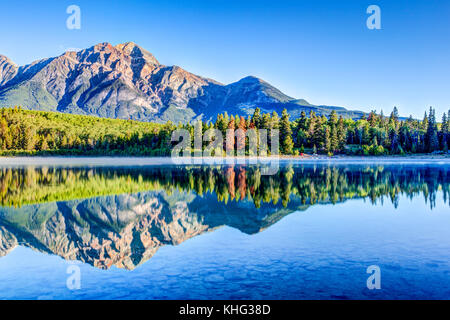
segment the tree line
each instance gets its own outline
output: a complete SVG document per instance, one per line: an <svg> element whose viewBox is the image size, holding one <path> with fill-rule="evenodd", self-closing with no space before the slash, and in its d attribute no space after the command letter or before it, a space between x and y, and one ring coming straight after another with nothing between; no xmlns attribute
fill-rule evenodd
<svg viewBox="0 0 450 320"><path fill-rule="evenodd" d="M31 155L38 154L108 155L140 155L153 156L166 155L170 153L170 145L171 133L175 127L172 123L163 124L125 120L109 119L92 116L75 115L52 112L22 110L19 106L14 108L2 108L0 114L0 149L4 155L25 154Z"/></svg>
<svg viewBox="0 0 450 320"><path fill-rule="evenodd" d="M229 116L225 113L219 115L213 127L223 131L228 128L280 129L280 150L282 154L294 154L305 153L305 150L314 153L322 153L331 155L339 153L369 155L419 153L448 152L450 141L450 111L443 114L441 123L437 123L435 111L432 107L425 114L423 120L417 120L410 117L402 120L399 116L397 108L395 107L389 116L384 116L382 111L379 115L374 111L357 120L345 119L334 111L327 117L323 115L316 115L314 111L310 111L308 115L303 111L298 119L291 121L288 112L284 109L280 118L276 112L262 114L260 109L256 108L254 114L245 119L241 116Z"/></svg>
<svg viewBox="0 0 450 320"><path fill-rule="evenodd" d="M246 131L250 129L260 130L265 129L269 131L277 129L280 135L280 154L295 155L306 153L371 155L448 152L450 141L450 111L442 116L442 121L438 124L435 111L431 106L421 121L411 117L400 119L396 106L388 117L373 111L359 119L345 119L334 111L328 116L302 112L298 119L292 120L285 108L280 117L276 112L264 113L258 108L246 118L241 115L228 115L226 112L218 115L215 121L195 121L191 123L176 125L170 121L164 124L126 120L107 119L90 116L72 115L53 112L29 111L17 107L10 109L2 108L0 115L0 149L3 154L42 154L129 155L163 156L169 155L176 142L170 140L175 129L187 129L193 138L190 146L194 149L194 139L197 134L203 136L208 129L219 129L225 138L228 129ZM233 149L239 144L237 140L224 142L232 145ZM203 142L202 148L206 148L207 142Z"/></svg>

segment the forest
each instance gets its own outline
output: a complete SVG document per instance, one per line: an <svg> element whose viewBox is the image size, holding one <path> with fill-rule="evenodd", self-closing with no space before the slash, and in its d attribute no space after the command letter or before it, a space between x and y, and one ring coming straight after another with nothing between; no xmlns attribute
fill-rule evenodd
<svg viewBox="0 0 450 320"><path fill-rule="evenodd" d="M290 120L290 115L284 109L280 117L276 112L264 113L258 108L246 118L239 115L218 114L216 121L198 121L186 124L175 124L169 121L165 124L127 120L122 120L49 112L24 110L20 107L0 109L0 155L102 155L157 156L168 156L176 142L171 141L172 133L175 129L186 129L193 135L214 128L220 130L225 137L228 129L236 130L263 129L271 130L278 129L280 133L280 153L284 155L299 155L304 153L333 155L337 154L358 155L401 155L421 153L448 153L450 141L450 111L442 115L441 123L437 120L435 111L431 106L421 121L411 117L401 119L395 106L389 117L372 111L360 119L345 119L339 116L333 111L330 116L316 115L312 110L308 115L303 111L298 119ZM203 148L208 144L204 141Z"/></svg>

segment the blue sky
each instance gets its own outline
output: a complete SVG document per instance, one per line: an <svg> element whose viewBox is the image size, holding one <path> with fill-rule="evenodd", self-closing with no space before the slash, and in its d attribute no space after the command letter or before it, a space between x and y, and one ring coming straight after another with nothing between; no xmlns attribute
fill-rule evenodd
<svg viewBox="0 0 450 320"><path fill-rule="evenodd" d="M132 40L153 53L161 63L168 65L176 64L191 72L226 83L234 82L247 75L259 76L294 98L303 98L315 104L337 105L366 111L383 109L385 113L390 112L393 106L398 106L401 114L422 117L425 109L432 105L437 109L439 115L450 108L450 2L442 0L338 1L334 0L284 1L247 0L205 1L198 0L182 1L79 1L2 1L0 15L0 53L21 65L41 58L59 55L68 48L86 48L100 42L120 43ZM81 7L81 30L66 29L67 8L71 3ZM370 30L366 27L367 7L376 3L381 9L381 30Z"/></svg>

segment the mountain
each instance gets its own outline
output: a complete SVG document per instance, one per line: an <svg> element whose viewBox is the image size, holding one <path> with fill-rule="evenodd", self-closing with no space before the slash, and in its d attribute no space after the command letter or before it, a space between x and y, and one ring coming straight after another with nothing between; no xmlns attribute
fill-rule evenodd
<svg viewBox="0 0 450 320"><path fill-rule="evenodd" d="M364 113L357 111L349 111L341 107L313 105L302 99L295 99L286 95L268 83L256 77L247 77L228 85L224 85L216 81L192 74L177 66L164 66L149 52L132 42L114 46L108 43L102 43L78 52L67 52L60 56L36 61L28 65L19 67L6 57L0 54L0 107L10 107L19 105L26 109L51 111L114 118L148 121L165 121L169 120L186 122L196 118L214 119L218 113L226 111L231 114L250 114L258 106L265 112L277 111L280 115L283 108L287 109L293 118L298 117L301 111L313 110L318 114L328 114L333 110L345 117L360 117Z"/></svg>

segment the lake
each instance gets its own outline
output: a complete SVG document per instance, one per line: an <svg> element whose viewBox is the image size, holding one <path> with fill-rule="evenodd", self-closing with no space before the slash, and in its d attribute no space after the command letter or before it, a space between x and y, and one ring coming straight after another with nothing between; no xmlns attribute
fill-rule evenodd
<svg viewBox="0 0 450 320"><path fill-rule="evenodd" d="M23 160L7 159L0 163L0 299L450 299L450 164L449 160L429 161L358 161L282 161L276 174L264 175L264 164L206 165L171 164L164 159L93 159L40 158ZM379 286L371 289L367 286L375 266Z"/></svg>

